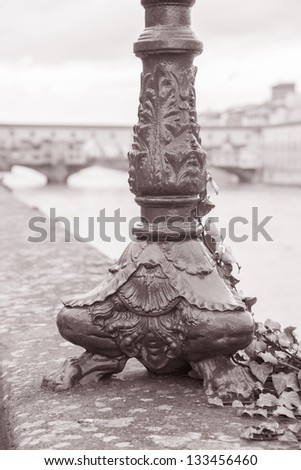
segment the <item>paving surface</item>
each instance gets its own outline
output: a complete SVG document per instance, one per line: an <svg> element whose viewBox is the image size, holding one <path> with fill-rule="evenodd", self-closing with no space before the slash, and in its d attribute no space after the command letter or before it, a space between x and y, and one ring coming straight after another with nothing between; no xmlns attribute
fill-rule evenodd
<svg viewBox="0 0 301 470"><path fill-rule="evenodd" d="M66 243L61 239L54 243L28 243L28 220L39 213L14 198L12 194L0 186L0 212L1 216L0 237L1 262L0 277L0 351L2 368L4 404L6 417L2 415L2 448L29 449L254 449L266 448L277 449L300 448L300 445L277 442L249 442L240 438L242 430L247 426L258 424L261 420L241 419L234 408L212 408L206 405L201 383L188 377L155 377L150 375L134 360L130 360L123 373L94 386L78 386L67 392L55 393L40 388L44 373L61 367L65 357L80 354L82 350L65 342L57 332L55 319L61 305L59 299L63 296L86 291L96 285L106 273L109 263L108 259L86 244Z"/></svg>

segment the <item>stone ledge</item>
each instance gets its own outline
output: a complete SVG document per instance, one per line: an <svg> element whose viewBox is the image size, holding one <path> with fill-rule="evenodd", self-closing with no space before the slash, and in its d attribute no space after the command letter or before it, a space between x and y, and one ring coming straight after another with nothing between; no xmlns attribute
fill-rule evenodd
<svg viewBox="0 0 301 470"><path fill-rule="evenodd" d="M78 386L68 392L55 393L41 389L41 381L45 373L60 367L65 357L81 353L81 349L67 343L58 335L55 318L60 307L59 297L86 291L96 285L106 273L110 260L86 244L66 243L61 239L54 243L27 243L27 225L30 217L37 215L37 211L26 206L0 186L1 226L0 232L1 264L0 280L1 284L0 302L1 314L0 339L4 400L9 430L9 448L20 449L80 449L84 450L127 449L277 449L300 448L300 446L277 442L254 443L241 440L239 436L245 426L254 424L254 420L237 418L235 408L218 409L207 407L200 383L187 377L156 377L148 374L135 360L130 360L123 374L105 380L99 385L84 387Z"/></svg>

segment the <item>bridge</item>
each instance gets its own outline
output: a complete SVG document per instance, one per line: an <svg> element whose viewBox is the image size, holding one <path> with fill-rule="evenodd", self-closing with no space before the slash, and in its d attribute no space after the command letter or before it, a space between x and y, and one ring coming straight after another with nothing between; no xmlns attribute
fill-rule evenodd
<svg viewBox="0 0 301 470"><path fill-rule="evenodd" d="M126 156L126 151L112 139L110 149L101 147L96 140L91 139L74 141L45 139L38 142L27 140L22 140L12 146L0 147L0 172L9 172L15 166L23 166L37 171L46 176L48 184L66 184L68 179L71 175L89 167L97 165L115 169L126 170L128 164Z"/></svg>
<svg viewBox="0 0 301 470"><path fill-rule="evenodd" d="M131 148L132 134L132 128L128 126L118 127L101 126L97 127L89 126L23 126L19 125L12 129L8 127L0 126L0 172L10 171L15 165L31 168L45 175L49 184L66 184L69 176L86 168L96 165L126 171L128 167L127 152ZM207 145L208 161L209 168L217 168L237 176L240 182L251 182L257 179L260 174L261 166L259 161L257 148L249 145L235 144L228 138L217 145Z"/></svg>
<svg viewBox="0 0 301 470"><path fill-rule="evenodd" d="M213 168L217 168L226 172L236 175L240 183L249 183L258 181L261 175L262 165L257 147L250 145L235 145L230 141L226 141L220 146L207 149L208 157L208 165Z"/></svg>

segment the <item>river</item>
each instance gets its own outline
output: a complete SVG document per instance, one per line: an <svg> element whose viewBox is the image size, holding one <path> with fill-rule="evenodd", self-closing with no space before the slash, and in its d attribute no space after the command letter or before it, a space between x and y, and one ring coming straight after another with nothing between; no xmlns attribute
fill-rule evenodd
<svg viewBox="0 0 301 470"><path fill-rule="evenodd" d="M259 322L269 318L279 321L283 326L297 326L300 336L301 328L301 277L300 272L301 250L301 188L257 185L240 185L228 179L215 175L222 188L219 195L212 194L211 198L217 207L210 215L218 217L220 227L228 228L230 220L239 215L248 220L248 225L237 224L235 236L248 235L248 240L241 242L227 241L242 268L240 274L241 281L239 285L246 295L258 297L258 302L254 307L255 317ZM73 231L73 217L79 217L80 236L85 237L89 234L88 216L94 221L95 239L92 243L102 252L114 259L120 256L129 240L128 223L121 223L121 234L127 240L122 242L114 238L113 223L106 223L106 235L113 239L109 242L100 240L96 219L101 209L106 209L106 216L113 216L115 210L120 208L120 214L128 220L139 215L139 209L134 202L133 196L128 190L126 173L102 168L90 168L70 177L68 186L45 186L44 177L30 170L15 167L12 173L7 174L4 179L5 184L11 187L17 197L31 206L35 206L49 216L51 207L56 210L56 215L68 218ZM259 222L267 216L273 217L264 227L273 241L269 241L259 234L258 241L252 239L252 208L257 208ZM28 235L37 235L32 233L28 230Z"/></svg>

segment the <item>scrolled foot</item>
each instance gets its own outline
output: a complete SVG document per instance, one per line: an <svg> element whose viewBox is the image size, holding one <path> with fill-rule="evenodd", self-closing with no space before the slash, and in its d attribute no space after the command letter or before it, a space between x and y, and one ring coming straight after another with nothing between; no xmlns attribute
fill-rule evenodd
<svg viewBox="0 0 301 470"><path fill-rule="evenodd" d="M254 397L255 381L247 369L241 366L234 365L229 357L222 356L222 357L211 358L195 363L191 363L191 365L194 377L197 377L203 380L203 381L207 397L215 396L219 397L223 402L225 404L230 404L235 400L239 400L244 403L249 403L253 401Z"/></svg>
<svg viewBox="0 0 301 470"><path fill-rule="evenodd" d="M76 383L77 379L81 375L79 367L76 364L75 358L68 358L64 363L61 371L53 371L46 375L43 379L42 383L42 387L56 392L60 391L64 391L70 389Z"/></svg>
<svg viewBox="0 0 301 470"><path fill-rule="evenodd" d="M123 370L128 359L127 357L109 358L96 354L86 352L77 357L71 357L66 360L61 371L55 371L51 372L43 378L42 387L56 392L68 390L78 383L83 384L99 382L103 378L114 373L118 373Z"/></svg>

